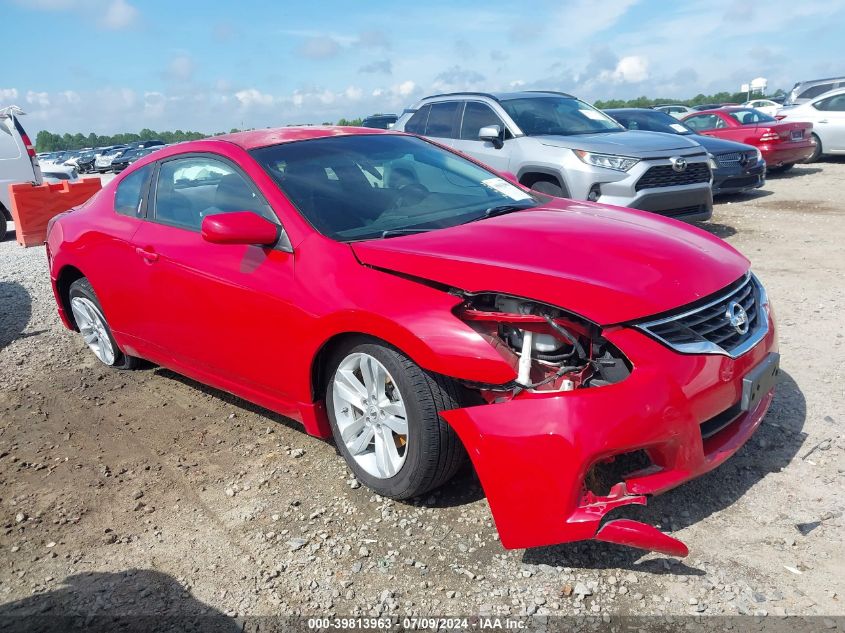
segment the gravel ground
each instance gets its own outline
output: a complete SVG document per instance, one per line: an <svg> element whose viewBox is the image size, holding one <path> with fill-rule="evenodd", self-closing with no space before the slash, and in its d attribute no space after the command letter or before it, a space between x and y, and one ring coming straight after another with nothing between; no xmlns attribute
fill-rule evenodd
<svg viewBox="0 0 845 633"><path fill-rule="evenodd" d="M585 543L507 552L500 546L483 493L469 468L444 489L413 503L397 503L371 494L351 477L333 445L307 436L297 424L157 367L122 373L101 367L76 336L63 329L56 316L43 248L23 249L10 239L0 245L0 564L0 615L35 613L97 613L204 612L236 616L270 614L771 614L843 615L843 374L843 312L845 160L831 160L772 177L762 191L720 201L707 228L745 252L766 285L779 318L783 376L770 414L749 444L718 470L651 501L640 515L685 541L692 553L683 561L606 544Z"/></svg>

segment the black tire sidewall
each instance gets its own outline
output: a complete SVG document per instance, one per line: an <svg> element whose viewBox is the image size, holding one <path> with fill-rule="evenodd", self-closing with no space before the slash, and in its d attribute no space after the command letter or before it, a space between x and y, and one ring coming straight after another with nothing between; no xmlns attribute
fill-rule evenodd
<svg viewBox="0 0 845 633"><path fill-rule="evenodd" d="M550 196L559 197L564 197L563 189L557 184L547 180L539 180L532 185L531 189ZM543 188L538 188L539 185Z"/></svg>
<svg viewBox="0 0 845 633"><path fill-rule="evenodd" d="M425 474L420 472L420 467L427 442L424 408L418 393L413 387L407 371L399 363L398 352L392 349L375 343L362 342L345 347L336 354L330 366L331 372L326 391L326 408L336 446L359 481L380 495L398 499L410 498L409 491L416 489ZM408 424L408 436L407 455L405 461L397 474L390 478L384 479L372 476L363 469L349 452L342 438L335 418L333 400L333 387L336 370L342 360L354 353L365 353L375 358L386 368L399 390L405 406Z"/></svg>
<svg viewBox="0 0 845 633"><path fill-rule="evenodd" d="M7 233L7 229L8 227L7 222L8 222L2 210L0 210L0 242L5 241Z"/></svg>
<svg viewBox="0 0 845 633"><path fill-rule="evenodd" d="M115 352L115 357L114 362L110 365L103 363L98 357L97 360L108 367L121 368L127 368L131 365L130 357L124 355L114 338L108 321L89 281L84 277L73 282L69 288L68 299L69 303L76 297L86 298L94 304L102 319L111 344Z"/></svg>

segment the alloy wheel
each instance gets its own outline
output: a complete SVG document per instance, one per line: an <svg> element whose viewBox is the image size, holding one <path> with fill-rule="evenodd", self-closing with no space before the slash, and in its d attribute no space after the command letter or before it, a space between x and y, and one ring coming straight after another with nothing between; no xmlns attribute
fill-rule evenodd
<svg viewBox="0 0 845 633"><path fill-rule="evenodd" d="M88 298L76 296L71 301L71 307L76 323L85 342L100 361L107 365L113 365L115 361L115 351L109 335L105 320L96 306Z"/></svg>
<svg viewBox="0 0 845 633"><path fill-rule="evenodd" d="M371 476L381 479L387 479L396 475L404 464L408 450L408 424L405 405L397 384L385 367L374 357L365 353L353 353L346 357L337 368L332 387L334 413L340 435L349 453L359 466Z"/></svg>

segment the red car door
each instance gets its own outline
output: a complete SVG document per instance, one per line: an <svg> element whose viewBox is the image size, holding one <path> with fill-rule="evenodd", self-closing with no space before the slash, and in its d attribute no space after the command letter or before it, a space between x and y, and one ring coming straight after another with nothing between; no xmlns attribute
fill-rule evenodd
<svg viewBox="0 0 845 633"><path fill-rule="evenodd" d="M271 391L280 395L279 367L287 356L285 342L302 318L302 313L283 297L294 284L294 255L277 247L209 243L200 234L201 219L208 214L250 210L279 223L277 218L251 179L227 159L209 154L181 155L161 162L156 175L147 222L136 233L134 242L148 270L143 295L155 308L144 312L143 335L156 349L155 360L194 377L248 397Z"/></svg>
<svg viewBox="0 0 845 633"><path fill-rule="evenodd" d="M145 267L135 251L134 236L144 223L143 216L149 180L153 174L154 166L148 165L129 174L119 181L113 197L103 197L97 200L97 210L96 229L90 232L89 241L83 251L92 261L84 268L97 292L101 304L116 338L129 354L137 353L136 344L140 333L138 314L146 310L146 306L138 304L138 288L144 285Z"/></svg>

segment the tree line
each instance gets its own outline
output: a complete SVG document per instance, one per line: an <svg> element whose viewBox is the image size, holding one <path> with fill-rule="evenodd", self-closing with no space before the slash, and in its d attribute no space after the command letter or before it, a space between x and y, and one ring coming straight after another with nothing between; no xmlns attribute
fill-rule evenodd
<svg viewBox="0 0 845 633"><path fill-rule="evenodd" d="M43 130L36 135L36 152L44 152L64 151L109 146L147 140L160 140L168 144L185 141L202 139L227 133L222 131L211 134L198 132L177 130L173 131L155 131L144 127L139 133L120 133L112 135L99 135L92 132L87 135L81 133L69 134L71 133L58 134ZM362 124L363 118L346 119L342 118L338 120L337 125L348 126L358 126ZM243 131L237 128L232 128L229 133ZM333 125L333 122L324 122L323 125Z"/></svg>
<svg viewBox="0 0 845 633"><path fill-rule="evenodd" d="M145 128L138 133L120 133L112 135L99 135L92 132L87 135L80 133L72 134L68 133L57 134L44 130L37 133L36 140L36 152L48 152L108 146L146 140L160 140L166 143L171 143L204 138L210 135L204 133L180 130L159 132Z"/></svg>
<svg viewBox="0 0 845 633"><path fill-rule="evenodd" d="M92 132L87 135L80 133L72 134L68 133L56 134L43 130L38 133L36 139L36 151L43 152L81 149L88 147L100 147L154 139L170 143L199 139L226 133L218 132L211 135L199 132L177 130L157 132L146 128L137 133L121 133L113 135L99 135ZM644 96L627 100L614 99L606 100L598 100L593 104L600 109L634 107L649 107L662 104L683 104L689 106L723 102L744 103L748 97L747 93L720 92L710 95L699 94L690 99L660 98L651 98ZM359 126L363 119L359 117L351 119L341 118L336 124L342 126ZM770 96L774 97L785 96L785 92L779 89ZM236 128L231 128L230 133L242 131ZM323 125L332 125L332 122L323 122Z"/></svg>
<svg viewBox="0 0 845 633"><path fill-rule="evenodd" d="M644 96L627 100L614 99L606 100L597 100L593 105L598 109L621 108L641 108L664 104L682 104L690 107L713 103L743 103L749 99L748 93L744 92L733 93L727 92L720 92L710 95L699 94L690 99L662 98L651 98ZM768 97L786 97L785 91L779 89ZM767 98L760 95L751 94L751 98Z"/></svg>

